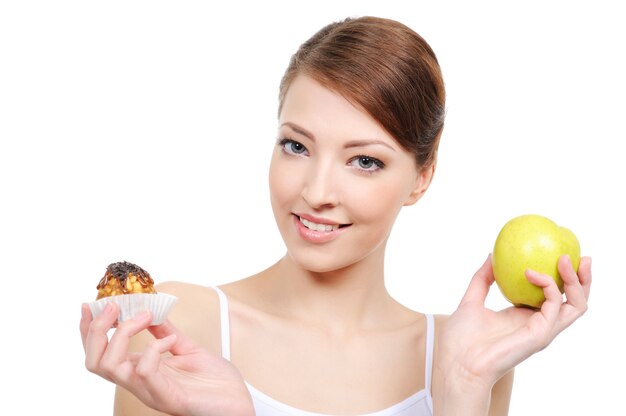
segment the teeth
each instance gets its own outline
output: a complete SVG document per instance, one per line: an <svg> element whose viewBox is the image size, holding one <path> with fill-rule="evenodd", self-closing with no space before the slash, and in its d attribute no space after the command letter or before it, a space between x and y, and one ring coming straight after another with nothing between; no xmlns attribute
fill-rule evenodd
<svg viewBox="0 0 626 416"><path fill-rule="evenodd" d="M309 221L303 218L300 218L300 221L305 227L314 231L318 231L320 232L324 231L328 232L337 230L339 227L339 225L335 225L319 224Z"/></svg>

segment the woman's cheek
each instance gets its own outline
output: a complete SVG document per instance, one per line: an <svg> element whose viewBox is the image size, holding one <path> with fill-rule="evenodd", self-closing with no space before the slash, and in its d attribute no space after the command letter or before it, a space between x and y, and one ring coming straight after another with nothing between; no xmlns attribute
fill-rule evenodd
<svg viewBox="0 0 626 416"><path fill-rule="evenodd" d="M282 206L295 197L299 193L298 189L300 180L297 171L297 164L289 163L277 157L275 157L272 161L270 168L269 179L270 196L273 204L278 204L278 206Z"/></svg>
<svg viewBox="0 0 626 416"><path fill-rule="evenodd" d="M399 212L401 205L398 201L400 200L396 187L387 182L377 181L372 178L357 178L361 181L351 181L351 184L346 183L348 189L344 193L343 206L350 207L351 215L355 222L365 223L380 222L393 222Z"/></svg>

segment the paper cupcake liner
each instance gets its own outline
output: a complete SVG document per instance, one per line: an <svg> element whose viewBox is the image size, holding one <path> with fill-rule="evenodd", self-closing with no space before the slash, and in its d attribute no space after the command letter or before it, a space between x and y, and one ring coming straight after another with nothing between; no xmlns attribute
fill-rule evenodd
<svg viewBox="0 0 626 416"><path fill-rule="evenodd" d="M120 309L118 320L120 322L130 319L147 310L151 311L152 315L152 321L151 325L158 325L164 322L169 312L176 302L178 297L164 293L157 293L155 294L130 294L107 297L88 303L94 318L100 315L108 303L116 303Z"/></svg>

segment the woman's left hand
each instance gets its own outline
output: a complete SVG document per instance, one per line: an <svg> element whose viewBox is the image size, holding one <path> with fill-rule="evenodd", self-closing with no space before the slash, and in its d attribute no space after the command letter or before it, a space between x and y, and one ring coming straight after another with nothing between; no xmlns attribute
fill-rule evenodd
<svg viewBox="0 0 626 416"><path fill-rule="evenodd" d="M454 376L458 380L468 381L470 385L488 389L499 379L521 362L550 344L556 336L585 313L591 285L591 259L587 257L582 258L577 273L573 268L569 257L565 255L558 260L558 269L564 283L565 302L554 280L549 276L528 269L526 276L530 282L542 288L546 299L539 310L520 307L512 307L496 312L485 308L485 299L494 280L490 256L474 276L457 310L449 318L440 336L440 344L438 365L445 374Z"/></svg>

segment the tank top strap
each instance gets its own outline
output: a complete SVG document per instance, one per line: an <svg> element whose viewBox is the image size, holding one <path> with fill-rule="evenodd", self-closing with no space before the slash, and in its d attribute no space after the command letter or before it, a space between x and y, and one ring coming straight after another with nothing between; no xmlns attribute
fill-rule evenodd
<svg viewBox="0 0 626 416"><path fill-rule="evenodd" d="M430 397L433 366L434 347L435 331L435 323L433 315L429 314L426 314L426 340L425 363L425 387Z"/></svg>
<svg viewBox="0 0 626 416"><path fill-rule="evenodd" d="M228 299L226 295L222 290L215 286L211 288L218 294L219 301L220 317L220 327L221 349L223 358L230 361L230 354L231 350L230 345L230 327L229 310Z"/></svg>

